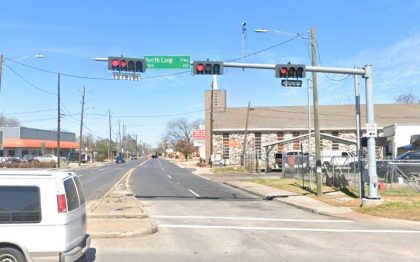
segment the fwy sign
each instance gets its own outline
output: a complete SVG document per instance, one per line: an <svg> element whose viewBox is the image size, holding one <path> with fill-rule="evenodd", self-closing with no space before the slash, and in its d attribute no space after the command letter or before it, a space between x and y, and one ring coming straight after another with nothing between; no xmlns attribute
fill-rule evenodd
<svg viewBox="0 0 420 262"><path fill-rule="evenodd" d="M147 64L147 68L164 69L186 69L190 68L190 57L188 56L145 56L144 59L145 59Z"/></svg>

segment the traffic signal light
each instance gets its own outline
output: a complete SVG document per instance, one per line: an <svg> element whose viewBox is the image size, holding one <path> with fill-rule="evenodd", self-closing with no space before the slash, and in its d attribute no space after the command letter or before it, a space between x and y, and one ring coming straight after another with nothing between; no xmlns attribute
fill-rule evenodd
<svg viewBox="0 0 420 262"><path fill-rule="evenodd" d="M135 72L145 72L147 66L146 65L146 60L144 59L133 58L117 57L108 57L108 70L118 71Z"/></svg>
<svg viewBox="0 0 420 262"><path fill-rule="evenodd" d="M306 76L306 72L305 65L299 64L300 65L292 64L277 64L275 67L275 77L278 78L305 78Z"/></svg>
<svg viewBox="0 0 420 262"><path fill-rule="evenodd" d="M223 61L194 61L193 64L193 74L196 75L222 75L223 73Z"/></svg>

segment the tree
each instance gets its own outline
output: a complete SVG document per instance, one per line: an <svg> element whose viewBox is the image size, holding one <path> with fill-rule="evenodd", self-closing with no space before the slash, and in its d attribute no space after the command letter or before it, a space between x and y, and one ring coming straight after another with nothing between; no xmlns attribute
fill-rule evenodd
<svg viewBox="0 0 420 262"><path fill-rule="evenodd" d="M193 145L192 132L194 129L198 129L199 126L203 121L199 119L194 121L190 122L185 118L179 118L174 120L167 123L167 129L165 137L167 141L164 141L174 145L175 150L181 152L185 157L187 161L189 156L189 155L194 152L195 148Z"/></svg>
<svg viewBox="0 0 420 262"><path fill-rule="evenodd" d="M20 126L20 122L15 118L8 118L4 116L0 116L0 126L5 127L16 127Z"/></svg>
<svg viewBox="0 0 420 262"><path fill-rule="evenodd" d="M420 98L418 97L417 97L411 93L404 93L402 94L401 94L395 99L395 103L400 104L409 104L420 103Z"/></svg>

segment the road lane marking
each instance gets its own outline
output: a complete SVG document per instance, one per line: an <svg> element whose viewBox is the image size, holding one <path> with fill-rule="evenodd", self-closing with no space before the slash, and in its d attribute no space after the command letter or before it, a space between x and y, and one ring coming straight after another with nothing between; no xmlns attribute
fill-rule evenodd
<svg viewBox="0 0 420 262"><path fill-rule="evenodd" d="M193 174L195 175L202 178L207 180L211 180L211 178L208 178L197 174Z"/></svg>
<svg viewBox="0 0 420 262"><path fill-rule="evenodd" d="M189 193L190 192L197 197L200 197L200 195L199 195L195 192L193 190L189 189Z"/></svg>
<svg viewBox="0 0 420 262"><path fill-rule="evenodd" d="M352 223L355 221L349 220L328 220L306 219L292 219L270 218L263 218L241 217L229 217L207 216L179 216L159 215L155 215L154 218L158 218L179 219L205 219L226 220L238 220L259 221L272 221L291 222L295 222L316 223Z"/></svg>
<svg viewBox="0 0 420 262"><path fill-rule="evenodd" d="M169 175L168 176L167 174L168 178L173 179L173 177Z"/></svg>
<svg viewBox="0 0 420 262"><path fill-rule="evenodd" d="M420 234L420 231L410 230L382 230L348 229L334 229L312 228L303 228L271 227L251 227L231 226L215 225L217 226L199 225L180 225L164 224L160 224L158 228L172 228L195 229L227 229L240 230L263 231L290 231L313 232L321 232L344 233L383 233L388 234L392 233L397 234Z"/></svg>

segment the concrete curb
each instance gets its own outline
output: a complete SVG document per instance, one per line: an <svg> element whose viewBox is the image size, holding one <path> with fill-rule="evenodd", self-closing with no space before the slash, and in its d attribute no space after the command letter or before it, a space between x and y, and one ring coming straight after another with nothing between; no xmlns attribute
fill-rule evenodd
<svg viewBox="0 0 420 262"><path fill-rule="evenodd" d="M337 218L342 218L346 216L340 216L340 214L332 213L328 212L315 208L306 206L288 201L284 201L284 200L280 198L283 196L262 195L264 194L257 193L248 189L243 188L236 185L234 185L228 182L223 182L223 185L224 184L231 187L242 190L248 193L261 197L265 200L271 198L276 201L286 204L293 207L313 213L327 216ZM353 211L348 211L350 212L345 212L341 213L342 215L350 213L353 213ZM293 196L293 194L289 195L285 197Z"/></svg>
<svg viewBox="0 0 420 262"><path fill-rule="evenodd" d="M118 182L113 185L109 191L104 194L101 198L94 202L87 203L88 231L91 236L98 238L129 238L148 235L155 233L158 231L157 225L144 210L142 203L136 199L134 195L129 190L126 182L128 178L135 169L136 168L131 168L126 172Z"/></svg>
<svg viewBox="0 0 420 262"><path fill-rule="evenodd" d="M142 236L150 235L155 233L158 232L158 226L150 219L148 218L143 220L143 219L137 220L139 219L135 219L137 221L129 221L134 219L127 219L123 220L119 219L118 221L129 222L127 223L133 222L133 224L138 224L139 221L150 224L145 226L138 227L134 230L120 231L122 230L110 231L106 232L102 231L89 231L89 233L92 237L104 239L105 238L132 238ZM110 219L106 219L106 222L110 223ZM93 221L93 224L97 223L101 221Z"/></svg>

